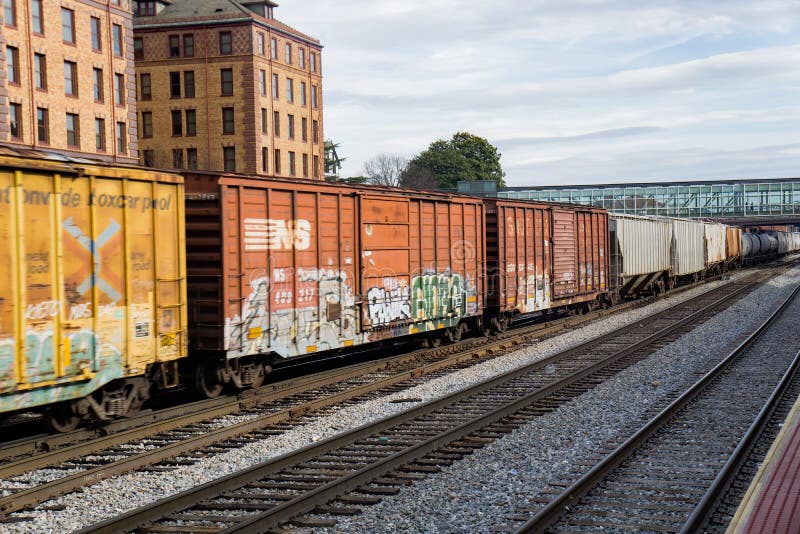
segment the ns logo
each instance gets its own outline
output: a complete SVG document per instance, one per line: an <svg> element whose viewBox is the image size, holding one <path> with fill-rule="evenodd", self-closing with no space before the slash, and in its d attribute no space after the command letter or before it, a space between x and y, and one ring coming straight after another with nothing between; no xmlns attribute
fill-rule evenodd
<svg viewBox="0 0 800 534"><path fill-rule="evenodd" d="M287 250L294 248L298 250L305 250L309 248L311 235L311 225L308 220L300 219L293 220L273 219L264 219L246 218L244 222L244 242L246 251Z"/></svg>

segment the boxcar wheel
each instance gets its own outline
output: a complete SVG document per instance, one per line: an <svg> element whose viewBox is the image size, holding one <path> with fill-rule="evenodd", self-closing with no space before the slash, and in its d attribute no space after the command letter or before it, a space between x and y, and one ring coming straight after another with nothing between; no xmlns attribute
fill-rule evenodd
<svg viewBox="0 0 800 534"><path fill-rule="evenodd" d="M208 398L215 398L219 396L223 389L223 385L220 381L215 368L204 365L197 367L195 371L195 386L198 392Z"/></svg>
<svg viewBox="0 0 800 534"><path fill-rule="evenodd" d="M50 407L45 414L45 419L49 427L56 432L63 433L69 432L76 429L84 417L74 413L72 400L71 401L56 404Z"/></svg>

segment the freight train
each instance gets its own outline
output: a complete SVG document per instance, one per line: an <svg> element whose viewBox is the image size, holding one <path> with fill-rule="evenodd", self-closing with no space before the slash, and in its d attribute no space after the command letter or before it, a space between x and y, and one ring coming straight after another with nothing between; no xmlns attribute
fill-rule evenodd
<svg viewBox="0 0 800 534"><path fill-rule="evenodd" d="M598 207L479 198L453 194L192 171L179 174L0 149L0 262L8 268L0 294L0 415L40 410L55 430L70 430L86 417L103 420L136 414L155 390L192 386L208 398L219 395L228 383L238 388L259 386L275 361L415 336L433 345L470 334L504 331L515 318L561 309L583 312L639 294L664 292L683 279L697 279L753 260L799 250L800 233L741 234L739 229L708 222L610 214Z"/></svg>

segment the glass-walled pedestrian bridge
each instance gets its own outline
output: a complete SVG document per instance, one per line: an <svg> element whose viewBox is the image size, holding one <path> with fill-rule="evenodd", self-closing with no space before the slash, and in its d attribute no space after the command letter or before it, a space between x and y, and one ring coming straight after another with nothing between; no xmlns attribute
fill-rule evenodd
<svg viewBox="0 0 800 534"><path fill-rule="evenodd" d="M503 198L588 204L604 208L618 213L697 218L752 219L773 218L800 220L800 178L766 179L710 181L550 186L511 187L498 189L495 196ZM489 191L481 191L481 182L470 184L462 182L459 186L459 192L494 195Z"/></svg>

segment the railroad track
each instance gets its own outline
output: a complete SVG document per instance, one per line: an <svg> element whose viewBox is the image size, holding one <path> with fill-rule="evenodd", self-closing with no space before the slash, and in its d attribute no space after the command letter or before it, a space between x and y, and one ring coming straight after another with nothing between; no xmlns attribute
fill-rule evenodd
<svg viewBox="0 0 800 534"><path fill-rule="evenodd" d="M776 348L775 332L792 324L800 312L800 285L779 308L751 335L711 370L608 455L560 492L517 529L517 533L538 532L694 532L723 529L722 518L730 513L729 505L723 499L740 470L754 450L763 447L765 429L776 425L776 416L795 400L800 389L800 354L795 343ZM724 504L721 516L715 511Z"/></svg>
<svg viewBox="0 0 800 534"><path fill-rule="evenodd" d="M522 368L435 401L222 478L89 528L84 532L116 532L125 530L158 531L248 532L270 530L290 521L305 526L331 525L335 520L300 517L310 512L317 514L358 514L358 507L379 502L380 496L399 492L402 487L457 460L534 418L550 411L595 386L686 332L765 280L766 275L730 283L633 324Z"/></svg>
<svg viewBox="0 0 800 534"><path fill-rule="evenodd" d="M0 495L0 513L5 515L32 507L48 499L65 494L106 478L141 469L168 470L180 465L197 461L204 456L281 433L303 422L301 417L339 405L412 387L421 382L494 357L525 343L577 327L598 317L636 307L653 300L646 299L641 302L631 302L609 311L602 310L584 316L568 317L545 323L526 326L495 336L491 340L471 339L436 349L426 349L374 362L363 363L282 382L243 392L235 397L200 401L114 422L107 426L82 429L66 434L39 436L0 447L0 479L8 482ZM37 470L48 469L47 482L35 484L16 483ZM246 416L247 420L236 424L220 423L220 419L231 415ZM196 452L194 459L172 460Z"/></svg>

